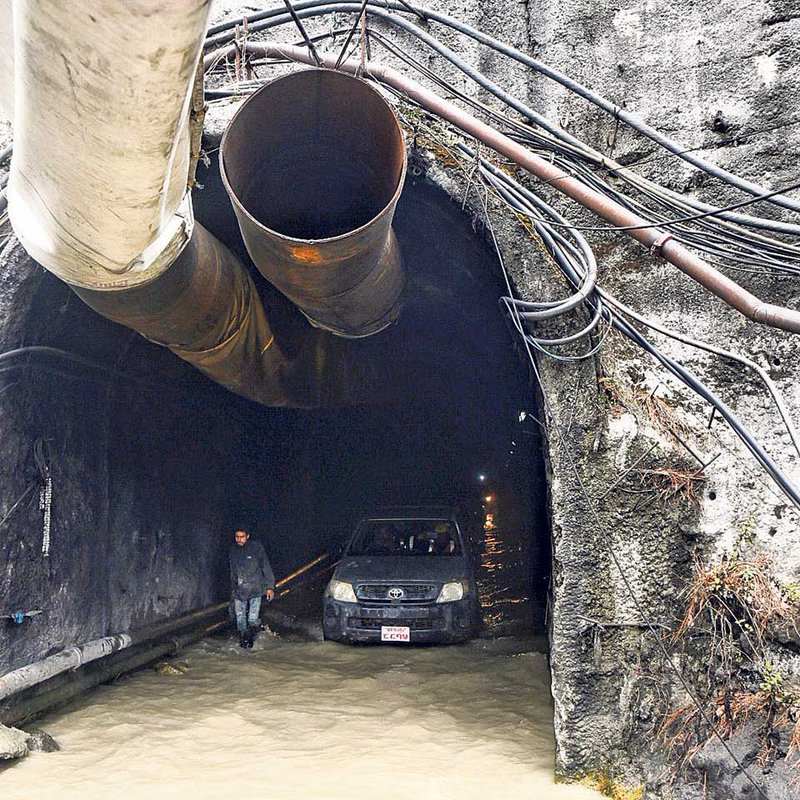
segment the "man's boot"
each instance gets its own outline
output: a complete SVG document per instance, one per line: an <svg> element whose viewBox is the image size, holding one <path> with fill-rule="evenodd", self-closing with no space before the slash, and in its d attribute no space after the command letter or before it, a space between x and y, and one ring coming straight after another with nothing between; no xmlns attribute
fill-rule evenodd
<svg viewBox="0 0 800 800"><path fill-rule="evenodd" d="M248 647L248 635L247 631L240 631L239 636L239 644L242 649Z"/></svg>
<svg viewBox="0 0 800 800"><path fill-rule="evenodd" d="M259 631L259 626L250 626L248 632L248 648L252 648L255 640Z"/></svg>

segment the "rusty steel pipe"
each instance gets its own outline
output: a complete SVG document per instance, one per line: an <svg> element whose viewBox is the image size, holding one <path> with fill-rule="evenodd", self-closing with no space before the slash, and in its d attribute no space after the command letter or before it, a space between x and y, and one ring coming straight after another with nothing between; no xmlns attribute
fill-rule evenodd
<svg viewBox="0 0 800 800"><path fill-rule="evenodd" d="M73 286L73 290L88 305L101 315L135 330L149 340L164 346L226 388L260 403L279 406L295 404L288 377L290 363L276 342L252 280L235 255L199 224L195 223L193 235L181 254L166 271L146 285L117 290L91 290Z"/></svg>
<svg viewBox="0 0 800 800"><path fill-rule="evenodd" d="M270 82L244 102L233 118L221 142L220 170L249 253L262 274L301 309L314 326L351 339L371 335L393 323L399 316L404 277L401 254L390 224L404 183L406 157L403 133L396 115L380 94L363 80L339 72L315 69L296 72Z"/></svg>
<svg viewBox="0 0 800 800"><path fill-rule="evenodd" d="M303 325L277 333L266 317L265 308L250 275L236 256L201 225L195 222L192 238L171 266L148 284L116 290L93 290L72 286L73 291L89 306L106 318L133 329L152 342L162 345L227 389L263 405L304 408L351 406L370 402L378 396L379 385L371 365L348 342Z"/></svg>
<svg viewBox="0 0 800 800"><path fill-rule="evenodd" d="M367 63L363 71L374 79L392 87L516 163L616 227L640 226L624 232L649 249L671 263L746 317L757 322L794 333L800 332L800 312L763 301L714 268L704 260L673 239L663 229L648 227L650 223L604 195L590 188L560 169L456 106L389 67ZM246 48L250 51L269 58L282 58L309 64L308 52L301 48L288 45L247 43ZM237 46L229 46L207 54L203 63L208 64L228 53L234 53ZM347 60L339 68L354 73L362 69L359 63ZM324 58L326 67L334 66L334 58Z"/></svg>

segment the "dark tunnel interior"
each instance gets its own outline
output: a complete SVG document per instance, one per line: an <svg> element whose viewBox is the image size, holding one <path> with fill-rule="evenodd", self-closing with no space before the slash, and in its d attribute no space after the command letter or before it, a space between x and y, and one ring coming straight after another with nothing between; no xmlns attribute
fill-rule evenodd
<svg viewBox="0 0 800 800"><path fill-rule="evenodd" d="M22 626L0 623L0 648L14 668L78 642L121 631L224 599L228 591L225 556L234 525L246 525L265 545L279 577L322 552L340 550L358 515L382 505L458 503L483 535L476 553L485 621L490 631L543 630L551 557L545 481L532 384L496 302L504 290L496 258L461 207L422 176L408 176L394 222L409 275L400 323L372 337L348 343L345 355L361 365L352 378L369 387L372 401L354 407L302 410L264 408L225 391L161 348L93 313L65 285L32 263L18 293L25 306L12 346L47 345L82 355L98 367L37 353L4 368L0 407L4 428L2 468L12 501L22 497L0 540L7 571L0 598L1 609L41 609L44 613ZM194 198L196 217L249 264L279 335L290 336L293 327L307 324L300 314L259 276L247 257L215 162L200 170ZM43 464L33 456L37 441L53 480L52 519L49 554L43 554L42 512L38 502Z"/></svg>

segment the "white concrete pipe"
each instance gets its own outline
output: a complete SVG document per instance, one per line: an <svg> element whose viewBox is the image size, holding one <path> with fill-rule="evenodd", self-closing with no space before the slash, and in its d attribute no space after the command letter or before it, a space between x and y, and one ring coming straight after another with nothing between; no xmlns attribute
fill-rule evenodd
<svg viewBox="0 0 800 800"><path fill-rule="evenodd" d="M26 250L43 266L72 285L93 289L118 289L150 282L173 262L191 236L193 217L187 186L189 163L189 109L192 85L200 55L211 0L92 0L0 0L0 100L4 113L13 120L14 148L8 191L9 212L13 228Z"/></svg>

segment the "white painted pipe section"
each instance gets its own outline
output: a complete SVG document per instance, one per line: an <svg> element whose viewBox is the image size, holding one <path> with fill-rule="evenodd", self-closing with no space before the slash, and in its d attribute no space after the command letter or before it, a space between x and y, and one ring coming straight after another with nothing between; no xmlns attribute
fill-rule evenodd
<svg viewBox="0 0 800 800"><path fill-rule="evenodd" d="M18 692L35 685L66 671L77 669L84 664L106 656L116 651L124 649L131 645L132 640L129 634L123 633L95 640L82 645L66 649L33 664L19 668L0 677L0 701Z"/></svg>
<svg viewBox="0 0 800 800"><path fill-rule="evenodd" d="M187 187L189 164L189 111L192 85L202 46L211 0L0 0L0 46L13 39L13 65L2 63L6 75L0 82L0 98L8 114L8 71L13 69L13 119L14 147L8 191L8 206L12 225L23 246L42 265L72 285L94 289L119 289L150 282L172 263L191 236L193 217Z"/></svg>
<svg viewBox="0 0 800 800"><path fill-rule="evenodd" d="M14 98L14 68L13 43L12 0L0 0L0 112L8 120L13 120Z"/></svg>

